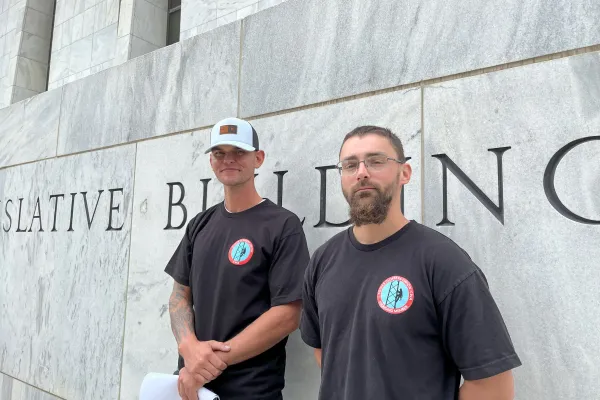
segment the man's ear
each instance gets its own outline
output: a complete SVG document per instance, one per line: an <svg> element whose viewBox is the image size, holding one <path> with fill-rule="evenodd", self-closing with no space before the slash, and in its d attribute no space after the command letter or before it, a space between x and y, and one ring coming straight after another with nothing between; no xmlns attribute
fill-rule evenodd
<svg viewBox="0 0 600 400"><path fill-rule="evenodd" d="M264 162L266 156L264 151L263 150L259 150L255 152L255 167L256 169L261 167Z"/></svg>
<svg viewBox="0 0 600 400"><path fill-rule="evenodd" d="M412 168L410 164L406 163L402 165L401 164L400 179L399 183L402 185L408 184L410 181L412 174Z"/></svg>

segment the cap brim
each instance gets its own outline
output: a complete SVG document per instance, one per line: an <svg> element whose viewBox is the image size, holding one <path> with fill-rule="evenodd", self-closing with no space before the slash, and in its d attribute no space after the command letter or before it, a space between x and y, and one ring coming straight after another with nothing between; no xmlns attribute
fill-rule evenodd
<svg viewBox="0 0 600 400"><path fill-rule="evenodd" d="M222 141L208 148L205 152L205 154L209 153L214 148L223 145L229 145L234 146L246 151L255 151L256 149L252 146L242 142L234 141Z"/></svg>

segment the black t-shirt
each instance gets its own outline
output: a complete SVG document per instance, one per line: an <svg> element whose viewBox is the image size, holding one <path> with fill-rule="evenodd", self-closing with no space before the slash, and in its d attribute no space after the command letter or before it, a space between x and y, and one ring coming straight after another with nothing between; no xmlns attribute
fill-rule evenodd
<svg viewBox="0 0 600 400"><path fill-rule="evenodd" d="M303 310L300 327L303 340L311 347L322 348L322 379L319 400L401 399L406 400L457 400L461 374L468 380L489 377L521 365L500 313L490 293L484 275L464 251L447 237L412 220L394 235L374 245L363 245L357 241L351 228L336 235L315 252L306 271L303 292Z"/></svg>
<svg viewBox="0 0 600 400"><path fill-rule="evenodd" d="M199 341L215 340L224 342L231 339L272 307L289 303L301 299L303 275L309 260L309 252L301 223L297 216L267 199L261 203L243 212L229 213L221 203L195 216L188 224L183 238L165 270L178 283L190 287L192 292L195 318L195 333ZM286 354L285 349L287 337L276 345L262 354L238 364L230 366L218 378L206 385L224 400L262 400L279 399L284 385ZM180 356L179 367L184 365Z"/></svg>

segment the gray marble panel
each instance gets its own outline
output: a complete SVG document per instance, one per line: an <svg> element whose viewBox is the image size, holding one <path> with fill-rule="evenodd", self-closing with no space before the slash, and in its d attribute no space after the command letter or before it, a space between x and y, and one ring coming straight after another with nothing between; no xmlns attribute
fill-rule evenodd
<svg viewBox="0 0 600 400"><path fill-rule="evenodd" d="M70 20L71 24L70 23L71 33L71 38L72 42L76 42L84 37L83 33L84 13L82 13L75 16Z"/></svg>
<svg viewBox="0 0 600 400"><path fill-rule="evenodd" d="M183 230L166 230L168 211L168 182L181 182L185 189L184 203L188 220L202 209L203 189L202 179L211 179L207 186L207 207L222 200L222 186L216 182L204 150L208 144L209 130L138 143L130 267L121 400L133 400L145 374L151 371L171 373L176 366L176 344L171 332L167 304L173 281L162 271L181 238ZM391 93L252 121L258 133L261 144L267 155L264 165L258 170L257 185L260 194L278 202L278 179L274 171L288 171L283 178L282 204L305 220L304 226L311 251L343 228L316 228L321 215L320 201L321 173L316 168L335 164L338 160L339 147L345 134L358 125L367 124L379 124L390 127L404 139L407 155L411 156L414 169L413 180L406 188L406 212L409 217L419 220L421 212L420 159L421 140L420 135L420 91ZM315 399L318 390L319 371L314 362L311 349L303 345L295 332L288 347L288 370L286 400ZM348 219L347 206L340 189L339 173L329 169L326 176L326 215L329 222L340 223ZM183 213L176 206L173 210L173 226L181 222ZM179 196L179 191L175 187L175 196ZM148 242L161 245L148 246Z"/></svg>
<svg viewBox="0 0 600 400"><path fill-rule="evenodd" d="M107 0L106 3L105 7L105 12L107 16L106 18L107 20L107 26L118 22L119 20L119 14L120 0Z"/></svg>
<svg viewBox="0 0 600 400"><path fill-rule="evenodd" d="M29 7L45 14L49 16L52 16L54 12L54 8L56 1L57 0L28 0L27 5Z"/></svg>
<svg viewBox="0 0 600 400"><path fill-rule="evenodd" d="M0 320L10 322L0 324L0 369L9 375L61 397L72 399L117 399L119 390L125 303L135 156L134 145L33 163L3 170L2 206L12 215L12 222L3 212L1 217L0 288ZM63 197L51 197L63 193Z"/></svg>
<svg viewBox="0 0 600 400"><path fill-rule="evenodd" d="M66 3L65 0L57 0L56 5L54 17L54 25L55 27L61 24L66 20L64 16L65 8Z"/></svg>
<svg viewBox="0 0 600 400"><path fill-rule="evenodd" d="M33 91L15 86L13 88L13 92L12 103L16 103L39 94L39 92Z"/></svg>
<svg viewBox="0 0 600 400"><path fill-rule="evenodd" d="M130 51L131 43L133 36L129 35L125 35L125 36L117 38L115 56L114 61L114 65L118 65L122 64L126 62L130 59ZM121 25L119 23L119 28Z"/></svg>
<svg viewBox="0 0 600 400"><path fill-rule="evenodd" d="M2 12L0 12L0 36L2 36L5 34L6 34L8 26L8 16L9 14L7 9L6 11Z"/></svg>
<svg viewBox="0 0 600 400"><path fill-rule="evenodd" d="M6 32L10 32L12 30L22 30L25 16L26 4L24 0L11 7L8 10L8 15L6 28Z"/></svg>
<svg viewBox="0 0 600 400"><path fill-rule="evenodd" d="M84 6L86 10L103 1L104 0L84 0Z"/></svg>
<svg viewBox="0 0 600 400"><path fill-rule="evenodd" d="M43 38L49 38L52 30L52 17L34 9L27 7L23 30L25 31Z"/></svg>
<svg viewBox="0 0 600 400"><path fill-rule="evenodd" d="M238 19L242 19L248 16L257 12L258 12L259 6L258 2L255 3L240 9L236 11L236 18Z"/></svg>
<svg viewBox="0 0 600 400"><path fill-rule="evenodd" d="M4 374L0 373L0 400L60 400L60 398L55 396L10 377Z"/></svg>
<svg viewBox="0 0 600 400"><path fill-rule="evenodd" d="M259 11L261 11L267 8L268 8L272 7L281 3L286 0L260 0L259 3Z"/></svg>
<svg viewBox="0 0 600 400"><path fill-rule="evenodd" d="M8 78L0 78L0 109L4 108L5 107L9 107L12 94L11 90L12 86L9 82Z"/></svg>
<svg viewBox="0 0 600 400"><path fill-rule="evenodd" d="M106 13L107 0L104 0L94 6L94 31L97 32L109 26L107 11Z"/></svg>
<svg viewBox="0 0 600 400"><path fill-rule="evenodd" d="M221 17L228 14L237 12L239 10L254 4L258 3L258 0L218 0L217 7L217 17Z"/></svg>
<svg viewBox="0 0 600 400"><path fill-rule="evenodd" d="M600 53L583 55L440 84L425 88L424 107L424 136L425 222L433 228L443 220L443 196L442 163L432 155L445 154L472 180L491 201L486 208L452 172L448 172L448 218L455 226L438 226L438 230L449 236L466 249L487 275L491 289L502 311L523 365L515 371L517 399L593 399L600 393L598 366L600 344L597 339L597 328L600 324L598 288L598 269L600 234L600 135ZM500 219L497 156L488 149L511 147L502 156L503 224ZM570 142L595 136L595 140L584 142L565 153L562 160L553 159ZM561 204L581 217L597 221L595 225L578 222L563 209L554 207Z"/></svg>
<svg viewBox="0 0 600 400"><path fill-rule="evenodd" d="M220 16L216 21L217 26L221 26L226 25L233 22L237 20L237 14L235 11L231 13L226 15Z"/></svg>
<svg viewBox="0 0 600 400"><path fill-rule="evenodd" d="M22 57L17 57L15 84L17 86L31 90L41 92L46 89L48 66L44 64Z"/></svg>
<svg viewBox="0 0 600 400"><path fill-rule="evenodd" d="M5 48L4 52L12 57L16 57L18 54L19 45L20 41L18 39L18 35L22 35L22 31L18 31L15 29L7 32L5 36Z"/></svg>
<svg viewBox="0 0 600 400"><path fill-rule="evenodd" d="M241 114L247 117L418 81L529 58L600 43L600 30L596 26L600 16L600 2L593 0L556 0L549 8L545 2L532 1L487 2L478 0L415 0L410 2L369 0L290 0L278 6L249 17L244 25L243 57L241 79Z"/></svg>
<svg viewBox="0 0 600 400"><path fill-rule="evenodd" d="M23 32L21 42L19 54L21 56L44 64L48 64L48 56L50 49L50 38L41 38L41 37L27 32Z"/></svg>
<svg viewBox="0 0 600 400"><path fill-rule="evenodd" d="M16 164L38 160L56 155L56 143L58 131L59 117L62 93L62 89L58 89L36 95L35 97L0 110L0 168Z"/></svg>
<svg viewBox="0 0 600 400"><path fill-rule="evenodd" d="M94 33L95 17L95 9L96 8L92 7L90 8L85 10L83 14L83 24L82 37L86 37Z"/></svg>
<svg viewBox="0 0 600 400"><path fill-rule="evenodd" d="M169 0L146 0L150 3L159 8L166 10L168 9Z"/></svg>
<svg viewBox="0 0 600 400"><path fill-rule="evenodd" d="M122 0L120 4L119 17L118 33L118 37L121 38L131 33L133 14L134 0Z"/></svg>
<svg viewBox="0 0 600 400"><path fill-rule="evenodd" d="M132 59L145 54L149 53L158 49L159 47L152 44L135 36L131 36L131 51L130 58Z"/></svg>
<svg viewBox="0 0 600 400"><path fill-rule="evenodd" d="M177 46L172 46L153 52L145 57L136 60L136 71L135 104L131 130L134 138L138 138L159 135L208 125L226 116L235 114L237 102L237 84L240 24L235 24L185 41ZM213 60L221 60L217 64Z"/></svg>
<svg viewBox="0 0 600 400"><path fill-rule="evenodd" d="M167 30L167 11L150 3L145 0L135 0L134 7L133 35L138 37L148 42L160 47L164 46L166 42Z"/></svg>
<svg viewBox="0 0 600 400"><path fill-rule="evenodd" d="M71 51L71 45L54 52L51 56L50 65L49 82L51 83L56 82L63 79L72 74L69 68L70 67Z"/></svg>
<svg viewBox="0 0 600 400"><path fill-rule="evenodd" d="M213 20L217 20L217 0L182 0L180 29L182 32L201 25Z"/></svg>
<svg viewBox="0 0 600 400"><path fill-rule="evenodd" d="M3 78L8 76L9 67L10 59L10 55L6 55L4 56L0 56L0 78Z"/></svg>
<svg viewBox="0 0 600 400"><path fill-rule="evenodd" d="M108 27L93 34L92 62L92 66L104 63L114 58L116 53L117 37L117 25L116 23Z"/></svg>
<svg viewBox="0 0 600 400"><path fill-rule="evenodd" d="M0 34L0 56L1 58L4 54L6 40L5 39L6 35L4 35ZM0 23L2 22L0 19Z"/></svg>
<svg viewBox="0 0 600 400"><path fill-rule="evenodd" d="M76 42L71 45L69 67L71 74L78 73L91 67L92 60L92 56L93 36L89 36Z"/></svg>
<svg viewBox="0 0 600 400"><path fill-rule="evenodd" d="M96 73L93 66L91 70L92 75L65 86L61 114L61 120L58 144L58 154L66 154L127 142L130 133L134 102L133 89L135 77L133 73L133 63L127 63L118 67Z"/></svg>
<svg viewBox="0 0 600 400"><path fill-rule="evenodd" d="M61 120L61 131L59 137L59 155L117 144L149 137L206 126L236 112L240 27L238 23L140 57L134 61L114 68L106 74L94 75L66 87ZM224 61L215 64L216 59ZM92 66L91 73L97 71Z"/></svg>
<svg viewBox="0 0 600 400"><path fill-rule="evenodd" d="M62 29L60 40L61 40L61 47L63 48L70 45L73 41L73 32L72 25L74 21L73 19L69 19L60 25Z"/></svg>

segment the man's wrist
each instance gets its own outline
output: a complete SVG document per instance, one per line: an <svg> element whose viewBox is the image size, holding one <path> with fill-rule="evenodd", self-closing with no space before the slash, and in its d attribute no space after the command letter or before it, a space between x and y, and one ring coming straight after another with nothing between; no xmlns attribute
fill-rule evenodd
<svg viewBox="0 0 600 400"><path fill-rule="evenodd" d="M198 339L193 334L189 334L183 338L182 339L179 344L178 347L179 354L185 359L188 353L188 351L192 345L198 342Z"/></svg>
<svg viewBox="0 0 600 400"><path fill-rule="evenodd" d="M232 365L233 361L234 353L233 355L232 350L233 346L232 345L231 340L223 343L228 346L229 346L230 350L231 351L225 352L216 350L215 353L224 363L228 365Z"/></svg>

